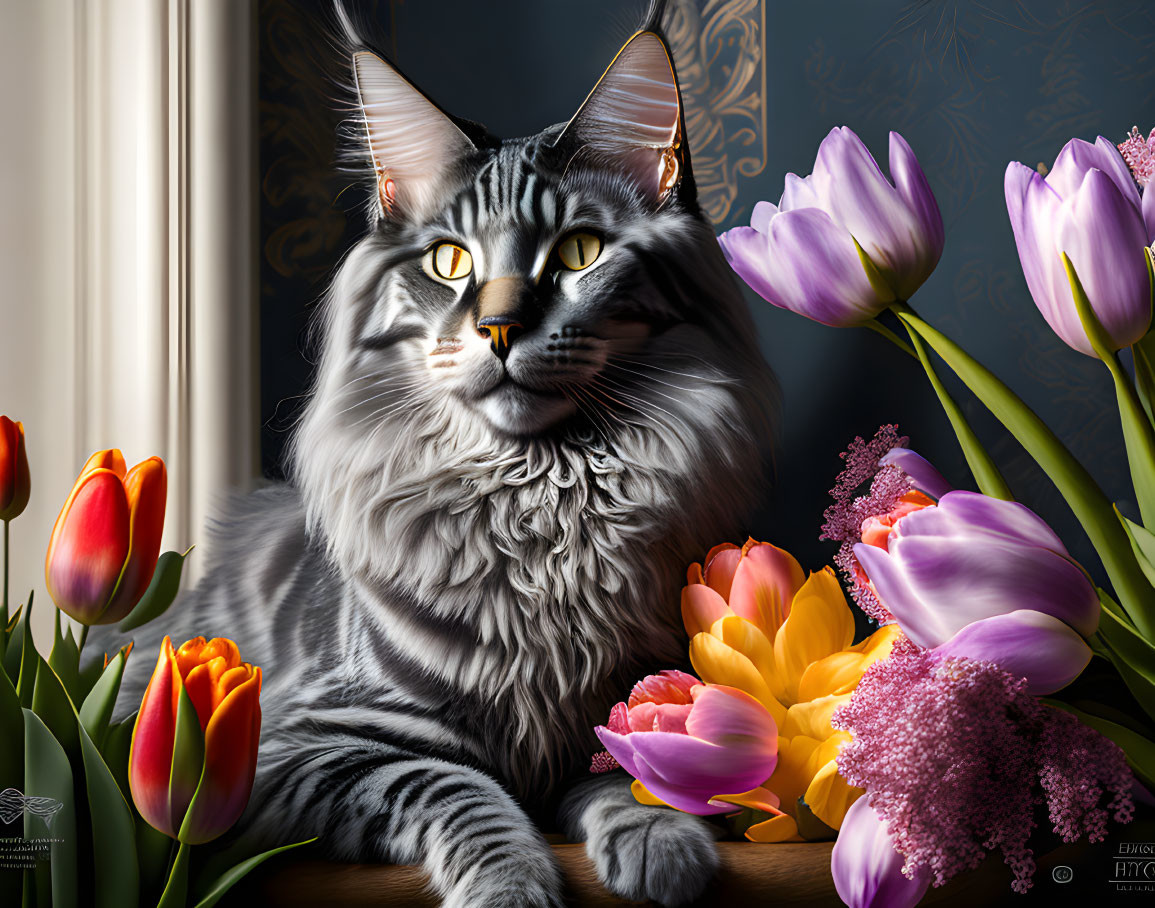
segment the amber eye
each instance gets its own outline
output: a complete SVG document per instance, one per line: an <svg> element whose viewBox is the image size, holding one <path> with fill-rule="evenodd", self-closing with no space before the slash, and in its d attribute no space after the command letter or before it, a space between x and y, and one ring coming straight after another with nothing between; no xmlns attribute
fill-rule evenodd
<svg viewBox="0 0 1155 908"><path fill-rule="evenodd" d="M426 255L426 269L431 275L444 280L456 280L465 277L471 273L473 265L471 253L456 244L445 242L437 245Z"/></svg>
<svg viewBox="0 0 1155 908"><path fill-rule="evenodd" d="M602 241L598 236L588 233L581 232L572 234L563 240L556 248L557 255L562 264L568 269L574 271L580 271L592 264L598 257L602 249Z"/></svg>

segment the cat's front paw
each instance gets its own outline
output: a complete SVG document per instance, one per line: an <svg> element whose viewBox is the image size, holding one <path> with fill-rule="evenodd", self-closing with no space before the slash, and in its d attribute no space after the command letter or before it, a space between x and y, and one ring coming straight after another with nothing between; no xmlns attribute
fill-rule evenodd
<svg viewBox="0 0 1155 908"><path fill-rule="evenodd" d="M564 902L562 878L551 856L547 853L538 861L524 860L512 854L506 855L506 859L487 866L483 864L456 884L446 893L443 903L444 908L563 908Z"/></svg>
<svg viewBox="0 0 1155 908"><path fill-rule="evenodd" d="M699 817L659 807L623 809L612 821L600 825L587 841L586 848L604 886L617 896L634 901L649 899L663 906L678 906L691 902L700 895L717 872L719 861L713 826Z"/></svg>

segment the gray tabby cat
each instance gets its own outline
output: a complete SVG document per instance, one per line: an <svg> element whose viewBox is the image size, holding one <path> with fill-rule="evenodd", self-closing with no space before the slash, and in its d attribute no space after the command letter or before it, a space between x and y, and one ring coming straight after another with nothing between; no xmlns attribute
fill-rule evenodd
<svg viewBox="0 0 1155 908"><path fill-rule="evenodd" d="M526 139L501 141L440 111L388 63L360 48L351 56L375 183L373 227L340 265L323 310L324 345L317 380L295 441L292 484L264 489L234 503L217 526L206 578L138 641L121 702L123 710L138 704L160 636L229 635L265 673L264 722L256 787L242 826L264 844L318 835L328 855L346 860L421 863L449 906L559 906L564 901L561 874L531 814L584 842L604 884L617 895L678 905L701 892L718 867L712 825L695 816L636 803L625 774L590 775L594 727L642 674L685 661L678 597L686 565L715 543L733 536L758 487L774 382L757 349L753 324L712 233L697 207L675 72L663 38L650 29L631 38L570 122Z"/></svg>

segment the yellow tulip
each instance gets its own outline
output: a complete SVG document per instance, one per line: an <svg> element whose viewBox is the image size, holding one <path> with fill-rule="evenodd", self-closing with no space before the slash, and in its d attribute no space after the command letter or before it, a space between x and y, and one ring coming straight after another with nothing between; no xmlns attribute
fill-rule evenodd
<svg viewBox="0 0 1155 908"><path fill-rule="evenodd" d="M710 552L704 565L692 565L682 597L683 621L691 637L690 658L701 680L741 689L758 699L773 716L778 728L778 762L773 775L759 788L744 793L720 795L716 799L777 814L746 832L753 841L782 841L798 838L797 812L800 797L817 819L837 830L851 805L863 791L849 786L836 770L835 757L851 736L832 727L829 719L836 708L847 702L868 666L887 657L899 632L896 625L884 626L855 646L853 616L833 571L828 567L807 577L792 555L774 546L749 540L740 550L735 546L719 546Z"/></svg>

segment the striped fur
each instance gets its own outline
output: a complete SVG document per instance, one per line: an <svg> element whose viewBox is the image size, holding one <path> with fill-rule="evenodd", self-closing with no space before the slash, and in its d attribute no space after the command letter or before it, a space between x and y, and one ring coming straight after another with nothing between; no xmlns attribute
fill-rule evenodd
<svg viewBox="0 0 1155 908"><path fill-rule="evenodd" d="M695 209L688 165L680 192L657 207L620 171L560 153L557 127L523 141L476 139L477 149L444 175L441 207L419 220L383 215L341 265L322 312L323 350L316 384L295 441L293 481L232 501L216 523L206 577L154 629L141 630L120 702L122 713L138 704L160 636L223 635L236 639L245 658L265 667L264 724L256 789L242 826L263 845L318 834L326 853L341 859L422 863L448 906L561 905L560 874L530 815L552 824L550 809L562 798L561 824L571 837L584 839L607 887L624 896L675 904L697 895L717 866L710 826L699 818L636 804L623 776L590 777L585 767L598 746L592 730L640 674L685 661L678 602L684 567L717 541L734 537L759 485L773 381L757 350L753 324L708 226ZM471 326L471 292L491 276L541 274L556 240L578 226L605 237L600 259L583 272L548 274L539 281L540 321L514 343L504 367ZM458 287L430 279L419 263L429 244L448 237L471 249L476 274ZM93 650L114 642L95 633Z"/></svg>

